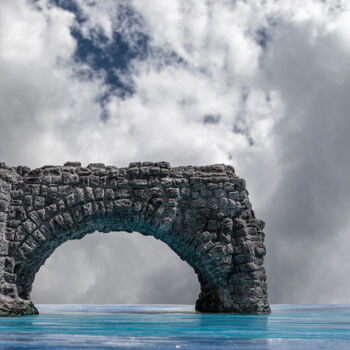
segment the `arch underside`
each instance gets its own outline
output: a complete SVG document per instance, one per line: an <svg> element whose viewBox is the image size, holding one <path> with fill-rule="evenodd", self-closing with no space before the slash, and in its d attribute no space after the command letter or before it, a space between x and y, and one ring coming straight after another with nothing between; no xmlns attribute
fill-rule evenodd
<svg viewBox="0 0 350 350"><path fill-rule="evenodd" d="M0 204L0 228L3 232L0 249L0 292L10 306L12 299L21 314L33 312L32 305L28 303L35 274L57 247L70 239L79 239L92 232L135 231L145 235L151 235L167 244L178 256L192 267L198 276L202 290L196 303L196 310L208 312L229 312L262 313L269 312L265 271L263 266L264 244L263 222L256 219L250 203L244 181L236 176L232 167L223 165L170 168L169 164L164 162L152 163L131 163L129 168L106 167L101 164L92 164L85 168L78 163L67 163L63 166L49 166L33 170L22 167L10 168L3 166L0 170L0 193L2 200ZM22 310L18 303L30 305L26 311Z"/></svg>

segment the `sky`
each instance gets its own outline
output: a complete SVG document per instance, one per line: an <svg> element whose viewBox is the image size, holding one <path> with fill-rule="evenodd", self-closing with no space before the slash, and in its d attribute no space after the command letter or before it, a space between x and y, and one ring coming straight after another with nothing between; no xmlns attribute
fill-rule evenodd
<svg viewBox="0 0 350 350"><path fill-rule="evenodd" d="M172 166L225 163L233 166L239 176L245 178L256 215L265 221L267 254L265 259L270 303L350 303L350 233L350 164L349 160L350 138L350 3L346 0L132 0L0 0L0 160L11 166L24 165L34 168L49 164L63 165L67 160L81 161L84 166L94 161L124 167L133 161L169 161ZM193 304L199 292L199 285L193 270L176 256L163 242L135 233L118 232L109 234L95 233L79 241L69 241L57 249L38 273L33 287L32 300L38 303L175 303Z"/></svg>

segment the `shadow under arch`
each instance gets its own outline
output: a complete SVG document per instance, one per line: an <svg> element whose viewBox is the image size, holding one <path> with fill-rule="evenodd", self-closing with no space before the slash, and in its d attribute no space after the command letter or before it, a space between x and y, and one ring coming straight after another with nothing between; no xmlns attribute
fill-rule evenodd
<svg viewBox="0 0 350 350"><path fill-rule="evenodd" d="M192 268L178 257L167 245L151 236L145 236L138 233L114 232L107 234L96 232L85 236L82 240L69 240L56 249L36 274L31 293L31 297L34 303L47 304L149 304L193 304L198 296L200 288L197 276Z"/></svg>
<svg viewBox="0 0 350 350"><path fill-rule="evenodd" d="M19 297L23 299L29 300L32 287L36 274L40 268L56 249L69 240L74 240L81 239L85 236L96 231L111 234L128 230L131 232L138 232L146 236L152 236L160 240L170 247L180 258L190 264L198 276L200 269L204 269L203 262L196 257L192 246L180 241L180 237L171 237L170 235L160 231L157 232L155 226L148 225L137 223L131 223L131 217L126 218L123 214L116 215L112 212L110 215L106 215L102 218L93 216L87 216L78 224L66 219L59 224L54 225L53 230L46 232L44 240L39 244L34 243L31 236L26 237L25 244L33 248L25 253L25 258L22 263L17 264L15 268L15 272L17 276L17 288ZM40 237L40 233L36 231L35 238ZM51 236L48 232L55 232Z"/></svg>
<svg viewBox="0 0 350 350"><path fill-rule="evenodd" d="M4 206L1 218L6 220L6 240L2 242L6 272L4 281L0 285L0 293L20 301L30 300L30 293L36 273L55 249L67 240L81 238L94 231L105 232L117 231L138 232L145 235L151 235L168 245L180 258L188 263L197 274L201 289L196 305L198 311L215 312L264 313L269 311L265 270L263 266L264 246L263 222L256 219L250 203L244 181L237 176L231 166L220 165L171 168L167 162L130 163L129 168L106 167L102 164L91 164L86 168L77 163L67 163L63 166L47 166L32 170L23 167L11 168L6 167L2 179L8 190L8 205Z"/></svg>

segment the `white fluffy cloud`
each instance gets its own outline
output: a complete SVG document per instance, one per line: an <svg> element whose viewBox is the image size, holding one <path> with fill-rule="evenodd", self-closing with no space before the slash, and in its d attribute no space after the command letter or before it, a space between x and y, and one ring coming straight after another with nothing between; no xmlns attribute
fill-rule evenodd
<svg viewBox="0 0 350 350"><path fill-rule="evenodd" d="M249 2L245 1L151 1L140 0L130 3L135 12L121 13L125 1L77 2L85 21L78 24L74 14L42 0L34 4L24 0L0 1L0 158L11 165L24 164L35 167L48 163L61 164L69 159L85 163L99 161L124 167L133 160L168 160L174 165L187 164L232 163L239 175L246 178L256 213L268 223L266 228L268 251L267 262L272 302L304 302L315 301L310 296L317 291L320 302L334 301L346 302L348 293L337 293L325 285L320 286L317 262L325 256L325 247L334 246L328 253L329 264L322 263L323 273L335 275L340 253L347 260L344 250L338 249L341 235L349 224L346 216L337 214L350 208L346 179L350 172L347 160L349 123L348 119L349 61L350 50L348 25L350 6L347 1L309 1L273 0ZM134 94L125 98L111 94L103 106L109 117L100 119L102 109L97 97L108 90L103 70L93 71L87 64L73 60L77 43L70 31L71 26L80 27L82 34L102 48L113 41L113 32L119 31L130 46L137 45L137 32L144 32L149 38L149 51L146 57L133 59L122 78L133 83ZM292 288L299 282L311 279L308 289ZM339 275L340 290L349 291L350 285ZM89 269L95 282L100 271L97 267ZM108 43L100 42L96 33L104 33ZM91 297L98 281L92 285L88 300L98 302ZM82 78L82 70L92 75L90 79ZM37 301L45 291L36 288ZM53 268L53 263L46 268L47 279ZM62 253L55 258L58 266L63 257ZM86 257L81 249L81 266ZM116 271L125 273L125 265ZM169 267L164 261L164 272Z"/></svg>
<svg viewBox="0 0 350 350"><path fill-rule="evenodd" d="M1 41L3 48L2 70L11 74L8 78L14 86L11 90L6 83L2 87L11 93L10 99L32 99L26 103L36 110L24 117L29 112L27 104L22 104L15 110L3 112L7 122L17 118L31 124L37 123L40 129L32 127L34 136L26 126L21 134L20 125L16 128L21 140L27 139L27 147L18 153L16 158L8 158L9 163L19 162L39 165L48 160L47 153L52 161L60 163L68 157L77 157L87 162L99 159L109 162L126 163L131 159L167 157L175 163L228 161L237 149L247 149L248 139L242 134L233 134L234 122L238 121L263 146L277 112L278 98L277 93L271 94L273 101L263 104L263 93L256 81L260 49L250 37L243 34L246 28L232 27L235 17L235 10L226 13L224 4L206 10L206 17L211 10L213 19L203 26L201 15L195 14L197 19L192 25L187 11L199 10L194 5L190 8L180 6L174 16L180 20L173 23L171 18L159 24L159 29L146 25L144 29L150 35L154 35L153 45L166 46L168 51L174 51L186 60L186 64L179 64L159 69L158 58L151 57L144 62L134 61L131 72L135 87L135 96L126 100L111 98L108 107L111 118L105 122L99 121L100 107L94 100L104 87L97 72L93 81L80 81L73 76L74 68L79 69L69 60L75 49L75 43L68 29L73 23L73 14L50 6L40 1L41 13L23 1L17 1L17 5L21 10L19 14L15 12L16 2L4 5L3 16L9 19L15 18L11 26L15 30L4 30ZM85 5L83 13L88 19L83 25L83 33L90 35L89 29L99 26L109 38L111 28L118 28L119 22L114 18L117 10L111 11L112 2L97 6ZM258 94L262 95L259 102L259 116L244 119L246 110L250 108L242 100L242 88L252 91L251 102ZM221 122L217 125L204 126L203 119L204 115L218 115ZM146 24L155 22L153 18L140 5L135 7L144 15ZM188 152L187 159L183 159L183 152L174 152L179 143ZM1 103L6 109L13 105L6 100ZM129 149L129 155L122 157L123 149ZM161 144L165 144L165 151L157 151ZM159 6L158 11L163 11L167 19L165 7ZM29 157L28 151L36 154L34 158ZM207 27L217 28L211 34ZM24 33L28 33L29 40L24 39ZM165 38L156 39L162 32ZM266 110L272 112L273 116L267 115ZM160 123L162 127L162 133L158 132ZM123 30L131 32L132 28ZM193 133L196 137L193 143ZM35 143L31 140L35 136Z"/></svg>
<svg viewBox="0 0 350 350"><path fill-rule="evenodd" d="M72 77L73 71L69 64L71 57L77 44L69 32L74 19L73 14L54 7L50 7L43 1L39 2L41 11L25 0L0 2L0 70L1 80L0 85L1 159L10 164L39 165L45 163L59 161L75 149L75 137L69 137L69 128L62 130L68 124L80 124L84 119L84 114L95 115L98 123L99 106L93 100L100 84L93 82L80 82Z"/></svg>

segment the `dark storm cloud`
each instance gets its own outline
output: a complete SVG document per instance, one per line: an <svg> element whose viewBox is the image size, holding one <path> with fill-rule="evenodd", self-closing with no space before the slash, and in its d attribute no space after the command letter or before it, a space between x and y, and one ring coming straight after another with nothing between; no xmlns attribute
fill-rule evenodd
<svg viewBox="0 0 350 350"><path fill-rule="evenodd" d="M350 283L342 280L343 266L339 266L339 261L332 261L339 248L339 240L348 248L350 244L348 213L350 208L350 165L348 152L350 148L350 101L348 97L350 86L350 72L345 57L349 55L338 40L330 35L319 33L311 47L310 42L316 28L311 25L306 28L295 26L280 27L265 63L272 78L271 83L283 92L287 118L277 124L275 131L279 139L278 159L282 170L281 180L275 193L272 197L270 207L263 210L267 221L268 241L268 261L271 300L275 302L303 302L308 303L319 302L328 303L331 296L345 302L349 301ZM340 290L334 286L334 282L342 286Z"/></svg>

